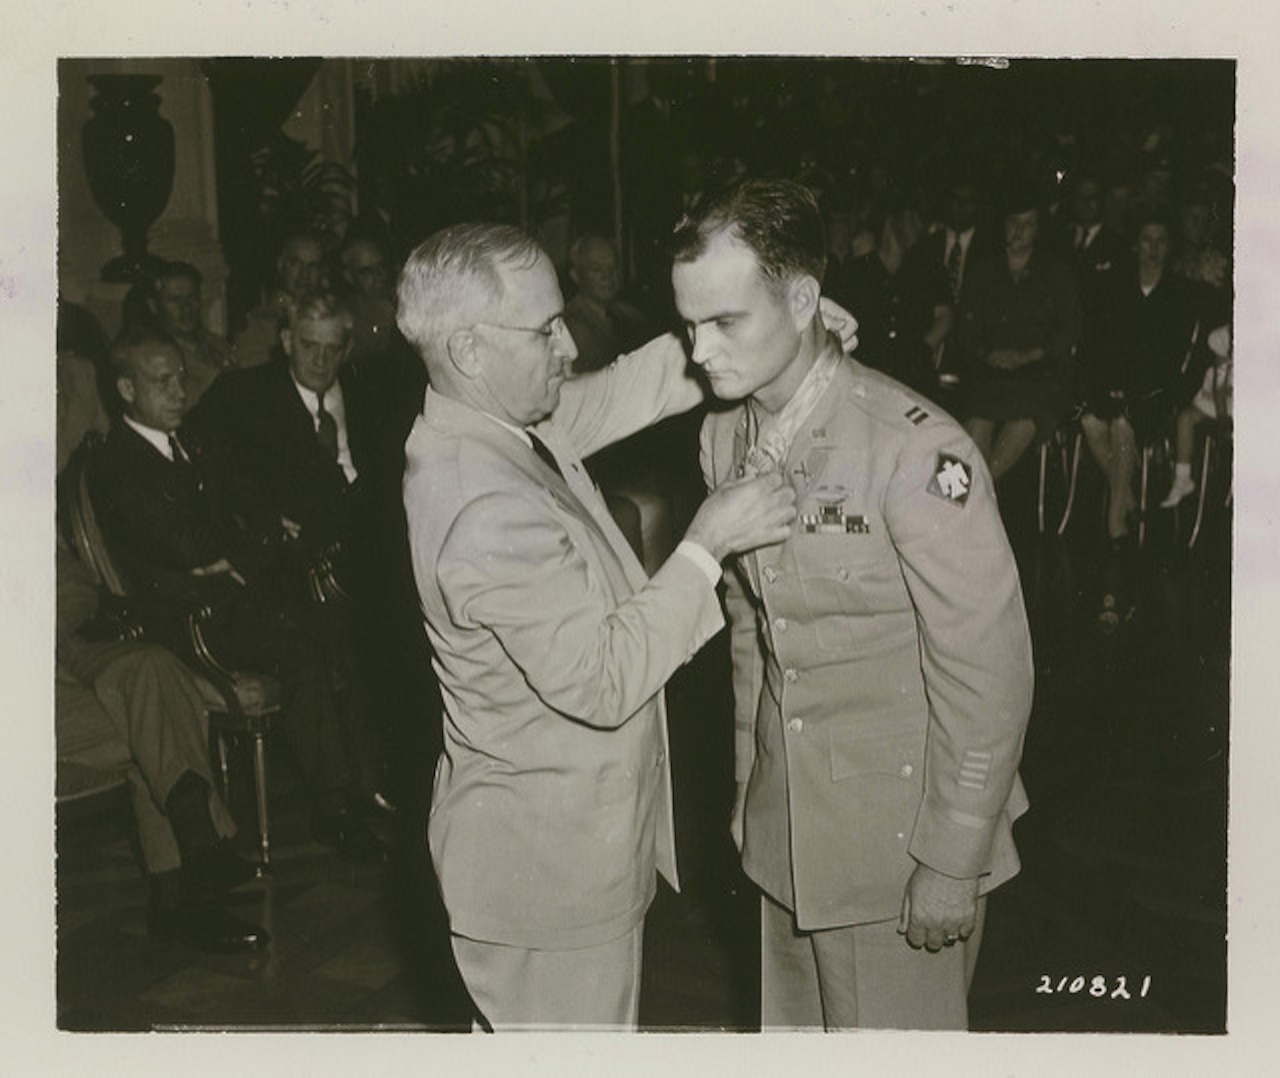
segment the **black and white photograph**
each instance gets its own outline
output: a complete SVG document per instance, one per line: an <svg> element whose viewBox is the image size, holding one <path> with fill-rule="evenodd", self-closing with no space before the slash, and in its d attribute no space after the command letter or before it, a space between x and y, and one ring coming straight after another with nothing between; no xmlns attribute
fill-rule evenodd
<svg viewBox="0 0 1280 1078"><path fill-rule="evenodd" d="M1264 1029L1266 941L1269 831L1268 605L1274 598L1263 456L1235 453L1234 352L1244 346L1247 430L1272 392L1259 290L1277 241L1261 192L1275 153L1258 141L1258 61L1225 26L1199 37L1177 21L1145 40L1139 16L1059 46L986 12L988 34L945 34L960 12L861 37L851 13L819 8L827 30L791 45L704 32L678 44L644 34L532 32L488 49L482 32L390 39L317 25L297 48L273 34L298 8L239 11L201 46L189 34L49 40L34 94L48 155L42 292L6 275L5 294L57 365L39 367L36 434L12 428L33 572L9 590L39 611L25 630L34 794L45 1007L34 1031L70 1060L106 1042L170 1070L218 1031L218 1050L272 1071L300 1051L318 1073L449 1062L522 1074L527 1051L583 1050L575 1065L686 1069L847 1061L890 1074L953 1058L961 1072L1070 1073L1082 1066L1199 1074ZM269 43L245 32L259 14L273 25Z"/></svg>

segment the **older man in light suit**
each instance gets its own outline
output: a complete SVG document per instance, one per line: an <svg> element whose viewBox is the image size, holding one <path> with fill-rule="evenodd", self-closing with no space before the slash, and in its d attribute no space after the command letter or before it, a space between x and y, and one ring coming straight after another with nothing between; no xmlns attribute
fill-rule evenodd
<svg viewBox="0 0 1280 1078"><path fill-rule="evenodd" d="M655 869L677 885L663 684L723 624L715 592L722 557L783 538L794 516L791 491L775 477L729 484L703 503L678 549L648 580L581 464L581 457L702 399L676 338L661 338L597 373L566 382L576 350L563 322L563 301L551 261L527 234L507 226L459 225L431 236L410 255L398 284L398 326L426 362L431 388L406 446L405 498L415 575L445 704L445 748L438 765L428 834L460 970L485 1028L636 1027L643 919L656 887Z"/></svg>
<svg viewBox="0 0 1280 1078"><path fill-rule="evenodd" d="M734 673L738 799L732 828L748 875L762 891L762 1026L964 1028L966 991L980 936L984 894L1018 871L1010 824L1028 805L1016 772L1033 689L1030 645L1015 565L980 454L961 429L915 392L843 356L817 311L825 259L821 221L813 196L794 183L754 181L698 210L677 228L673 280L676 302L692 342L692 360L706 372L715 396L744 403L709 415L702 433L703 469L711 489L749 474L782 474L796 491L799 519L783 543L739 557L727 581Z"/></svg>

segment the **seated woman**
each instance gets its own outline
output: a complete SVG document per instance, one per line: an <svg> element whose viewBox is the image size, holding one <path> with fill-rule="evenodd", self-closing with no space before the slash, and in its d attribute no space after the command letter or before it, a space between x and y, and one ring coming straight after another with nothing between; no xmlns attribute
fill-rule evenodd
<svg viewBox="0 0 1280 1078"><path fill-rule="evenodd" d="M1004 475L1034 441L1048 439L1071 408L1072 357L1080 326L1077 292L1070 267L1038 247L1039 213L1034 196L1009 198L1004 219L1004 254L973 266L961 295L959 337L966 360L962 384L964 426L984 455L994 480Z"/></svg>
<svg viewBox="0 0 1280 1078"><path fill-rule="evenodd" d="M1231 418L1232 412L1233 362L1230 324L1224 324L1213 330L1207 337L1208 348L1214 359L1205 373L1202 385L1193 400L1178 413L1175 452L1175 472L1170 491L1161 504L1161 508L1173 508L1196 491L1196 483L1191 473L1191 460L1197 429L1207 421Z"/></svg>
<svg viewBox="0 0 1280 1078"><path fill-rule="evenodd" d="M1134 269L1122 276L1107 303L1096 352L1086 358L1082 375L1085 402L1082 426L1091 454L1107 479L1109 494L1107 533L1114 543L1127 538L1129 518L1137 507L1132 483L1140 446L1154 440L1177 406L1182 372L1197 328L1198 296L1191 284L1168 270L1172 244L1172 224L1157 211L1147 210L1139 215Z"/></svg>

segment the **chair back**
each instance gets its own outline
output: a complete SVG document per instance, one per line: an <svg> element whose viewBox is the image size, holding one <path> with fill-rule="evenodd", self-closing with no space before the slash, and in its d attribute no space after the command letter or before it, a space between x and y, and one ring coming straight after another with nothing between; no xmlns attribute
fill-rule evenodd
<svg viewBox="0 0 1280 1078"><path fill-rule="evenodd" d="M61 478L64 488L60 493L65 499L71 542L79 559L111 594L118 597L127 596L130 592L127 580L112 558L98 523L90 492L89 477L94 461L99 455L104 440L99 432L89 432L68 461Z"/></svg>

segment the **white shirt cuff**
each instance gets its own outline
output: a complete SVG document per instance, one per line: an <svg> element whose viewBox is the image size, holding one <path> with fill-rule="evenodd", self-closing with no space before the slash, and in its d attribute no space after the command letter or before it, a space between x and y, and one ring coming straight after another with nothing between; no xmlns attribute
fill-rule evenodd
<svg viewBox="0 0 1280 1078"><path fill-rule="evenodd" d="M692 561L707 577L713 588L719 583L722 575L722 567L710 553L701 545L691 540L682 540L676 547L675 553L683 555Z"/></svg>

